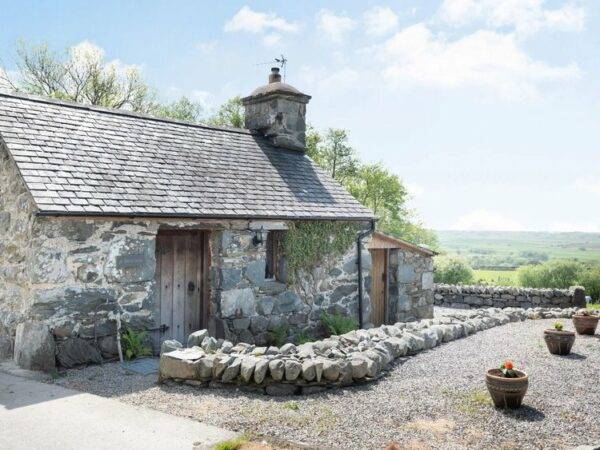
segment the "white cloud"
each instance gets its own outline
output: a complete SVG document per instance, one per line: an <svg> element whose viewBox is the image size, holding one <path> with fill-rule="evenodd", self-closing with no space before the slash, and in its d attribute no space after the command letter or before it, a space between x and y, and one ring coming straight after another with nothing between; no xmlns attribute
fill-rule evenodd
<svg viewBox="0 0 600 450"><path fill-rule="evenodd" d="M224 31L229 32L238 32L243 31L253 33L261 33L270 31L287 32L296 32L298 29L298 25L283 18L278 16L274 13L270 12L266 13L253 11L250 7L244 5L224 26Z"/></svg>
<svg viewBox="0 0 600 450"><path fill-rule="evenodd" d="M69 51L73 65L72 70L79 70L83 73L87 71L87 67L91 64L97 63L104 60L105 56L105 50L102 48L86 40L71 47ZM126 76L133 71L142 72L142 66L134 64L130 65L124 64L118 59L114 59L105 63L104 71L111 73L115 73L119 76Z"/></svg>
<svg viewBox="0 0 600 450"><path fill-rule="evenodd" d="M361 79L361 74L357 71L349 67L345 67L334 71L323 71L322 68L317 68L309 66L303 66L300 71L299 78L302 84L312 91L325 91L330 93L334 91L356 88Z"/></svg>
<svg viewBox="0 0 600 450"><path fill-rule="evenodd" d="M574 181L572 185L573 188L578 191L595 195L600 196L600 178L596 178L589 176L585 176L587 177L580 178Z"/></svg>
<svg viewBox="0 0 600 450"><path fill-rule="evenodd" d="M217 42L213 40L214 41L201 42L197 44L197 46L198 50L204 54L211 54L215 51L217 44Z"/></svg>
<svg viewBox="0 0 600 450"><path fill-rule="evenodd" d="M316 20L318 29L323 32L334 42L341 42L344 38L346 34L355 28L356 22L352 19L344 15L337 15L331 11L323 9L317 13Z"/></svg>
<svg viewBox="0 0 600 450"><path fill-rule="evenodd" d="M272 47L277 45L280 44L281 40L281 35L276 33L272 33L265 35L262 39L262 43L267 47Z"/></svg>
<svg viewBox="0 0 600 450"><path fill-rule="evenodd" d="M442 35L434 35L422 22L398 32L375 50L382 62L388 63L383 73L388 82L399 87L421 86L450 89L454 88L471 87L483 88L493 94L514 100L533 98L539 96L538 85L543 82L561 81L580 77L580 69L574 64L561 67L554 67L533 59L521 50L514 35L498 33L493 31L480 30L453 41L448 40Z"/></svg>
<svg viewBox="0 0 600 450"><path fill-rule="evenodd" d="M365 12L363 16L366 34L373 36L384 36L397 28L398 24L398 17L390 7L381 7L377 6Z"/></svg>
<svg viewBox="0 0 600 450"><path fill-rule="evenodd" d="M503 215L497 212L483 209L478 209L462 216L457 219L452 228L457 230L478 231L515 231L524 230L524 227L517 221L509 217Z"/></svg>
<svg viewBox="0 0 600 450"><path fill-rule="evenodd" d="M556 9L544 9L545 0L444 0L438 12L439 17L447 23L457 26L461 26L475 22L482 22L491 27L497 28L512 27L519 35L530 35L543 28L567 31L578 31L583 29L586 11L570 2Z"/></svg>

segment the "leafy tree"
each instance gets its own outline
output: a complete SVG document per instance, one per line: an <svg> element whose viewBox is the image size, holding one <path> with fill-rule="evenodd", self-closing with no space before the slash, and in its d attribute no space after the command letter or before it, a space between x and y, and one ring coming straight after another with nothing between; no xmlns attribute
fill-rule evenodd
<svg viewBox="0 0 600 450"><path fill-rule="evenodd" d="M349 181L357 173L359 162L355 150L348 143L348 136L345 130L330 128L323 137L313 132L308 134L310 150L309 154L319 166L326 170L333 178L342 183Z"/></svg>
<svg viewBox="0 0 600 450"><path fill-rule="evenodd" d="M468 284L473 282L474 276L472 269L464 260L455 257L439 256L434 259L434 280L436 283L453 284Z"/></svg>
<svg viewBox="0 0 600 450"><path fill-rule="evenodd" d="M178 100L171 103L162 105L158 104L155 105L151 112L153 116L168 118L195 123L200 121L203 110L202 105L192 101L188 98L184 96Z"/></svg>
<svg viewBox="0 0 600 450"><path fill-rule="evenodd" d="M148 112L153 108L154 94L142 78L137 67L123 67L117 61L107 62L103 50L87 42L74 46L64 55L56 54L45 45L28 46L21 42L17 50L17 66L19 74L16 80L4 79L15 90L59 99L112 108L124 108L139 112Z"/></svg>
<svg viewBox="0 0 600 450"><path fill-rule="evenodd" d="M208 124L214 126L222 126L239 128L243 128L245 125L244 107L240 96L236 96L220 106L220 107L216 113L205 122Z"/></svg>
<svg viewBox="0 0 600 450"><path fill-rule="evenodd" d="M583 268L582 264L574 261L565 261L555 260L539 265L532 265L519 268L518 273L518 277L520 285L525 287L540 288L567 288L577 284L578 278Z"/></svg>
<svg viewBox="0 0 600 450"><path fill-rule="evenodd" d="M372 209L380 218L378 228L385 232L418 244L424 244L434 247L438 246L437 237L433 231L425 229L422 224L415 220L413 211L407 209L406 204L408 197L407 190L398 176L384 168L382 164L375 164L361 163L353 149L349 146L347 134L344 130L330 129L325 136L309 125L306 132L307 155L346 187L353 196L366 206Z"/></svg>
<svg viewBox="0 0 600 450"><path fill-rule="evenodd" d="M359 200L362 204L370 208L376 214L382 217L383 220L398 219L400 215L404 212L404 206L407 199L407 192L399 177L387 170L380 164L363 164L359 169L357 174L348 185L348 187L353 196Z"/></svg>

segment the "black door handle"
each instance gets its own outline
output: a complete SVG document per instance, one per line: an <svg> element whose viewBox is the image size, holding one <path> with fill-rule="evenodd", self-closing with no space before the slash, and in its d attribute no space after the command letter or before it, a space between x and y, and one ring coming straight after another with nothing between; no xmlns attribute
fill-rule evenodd
<svg viewBox="0 0 600 450"><path fill-rule="evenodd" d="M195 283L191 281L188 284L188 291L190 292L194 292L196 287Z"/></svg>

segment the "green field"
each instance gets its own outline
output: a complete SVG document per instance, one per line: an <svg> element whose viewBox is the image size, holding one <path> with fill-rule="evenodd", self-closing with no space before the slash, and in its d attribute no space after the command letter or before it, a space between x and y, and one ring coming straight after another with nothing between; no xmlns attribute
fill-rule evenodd
<svg viewBox="0 0 600 450"><path fill-rule="evenodd" d="M501 286L514 286L518 285L517 271L515 270L506 271L502 270L474 270L474 284L491 284Z"/></svg>
<svg viewBox="0 0 600 450"><path fill-rule="evenodd" d="M579 232L565 233L537 232L488 232L466 231L437 231L442 252L461 256L469 262L474 269L506 268L513 269L523 265L540 263L555 259L570 259L583 262L592 261L600 262L600 233L583 233Z"/></svg>

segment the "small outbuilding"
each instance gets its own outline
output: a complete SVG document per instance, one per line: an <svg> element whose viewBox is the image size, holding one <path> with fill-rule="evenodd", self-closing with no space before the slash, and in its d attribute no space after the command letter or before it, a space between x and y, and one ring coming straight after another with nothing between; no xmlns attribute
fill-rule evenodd
<svg viewBox="0 0 600 450"><path fill-rule="evenodd" d="M392 323L417 320L423 318L433 317L434 290L433 273L433 257L437 254L430 249L412 244L408 242L376 231L367 246L372 258L370 295L371 309L370 320L374 326Z"/></svg>
<svg viewBox="0 0 600 450"><path fill-rule="evenodd" d="M207 328L213 336L262 345L268 344L275 333L292 341L300 335L319 335L322 314L342 314L362 318L362 325L431 316L431 264L428 251L376 233L369 246L378 270L390 275L381 301L382 284L371 282L372 261L366 248L376 217L305 155L305 113L310 97L283 82L275 69L268 83L244 99L247 129L217 128L17 94L0 94L0 357L13 353L24 367L48 369L56 361L65 367L115 357L117 322L126 328L148 331L156 352L167 338L185 342L191 332ZM376 289L377 306L370 301L371 289Z"/></svg>

